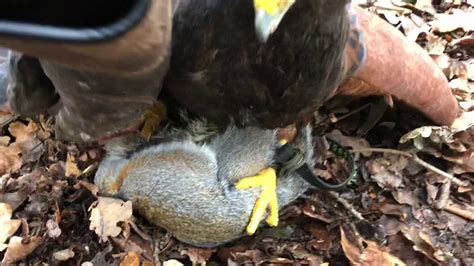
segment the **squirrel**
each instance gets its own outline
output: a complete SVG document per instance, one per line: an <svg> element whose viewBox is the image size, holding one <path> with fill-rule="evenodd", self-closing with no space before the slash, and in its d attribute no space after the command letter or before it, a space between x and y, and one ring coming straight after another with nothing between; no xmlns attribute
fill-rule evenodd
<svg viewBox="0 0 474 266"><path fill-rule="evenodd" d="M239 128L231 124L223 133L214 132L210 123L203 119L199 118L189 120L184 128L163 128L147 143L137 141L138 137L123 137L109 142L105 147L107 154L99 166L94 180L102 191L133 202L134 208L151 223L164 228L180 241L198 247L214 247L245 236L245 230L260 192L259 187L242 190L236 189L235 184L244 177L251 176L272 165L278 143L277 130L267 130L254 127ZM311 186L291 171L277 176L276 191L279 208L286 206L304 193ZM305 126L292 144L305 151L305 158L308 165L314 166L311 127Z"/></svg>

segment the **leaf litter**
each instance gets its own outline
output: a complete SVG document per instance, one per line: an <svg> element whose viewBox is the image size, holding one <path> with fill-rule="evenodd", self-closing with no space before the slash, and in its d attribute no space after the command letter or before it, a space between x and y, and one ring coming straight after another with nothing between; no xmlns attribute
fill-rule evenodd
<svg viewBox="0 0 474 266"><path fill-rule="evenodd" d="M252 238L246 237L216 249L201 249L181 243L164 230L150 225L140 217L133 217L131 203L101 196L93 182L93 172L102 155L102 151L96 147L76 146L54 140L52 119L42 116L35 120L19 120L4 112L0 140L0 257L4 265L18 263L59 265L153 265L153 261L161 261L164 265L205 264L246 264L361 265L470 265L474 264L474 190L472 186L474 167L474 64L473 1L424 1L360 0L355 2L378 14L411 39L425 48L449 79L452 90L464 112L451 128L431 126L411 110L400 106L378 109L376 117L360 106L381 104L377 99L361 99L342 106L332 106L318 115L326 118L327 136L354 150L359 169L359 179L346 190L338 193L312 190L281 212L282 223L275 229L262 229ZM319 171L326 179L338 174L341 166L336 165ZM364 120L366 116L374 117L369 121Z"/></svg>

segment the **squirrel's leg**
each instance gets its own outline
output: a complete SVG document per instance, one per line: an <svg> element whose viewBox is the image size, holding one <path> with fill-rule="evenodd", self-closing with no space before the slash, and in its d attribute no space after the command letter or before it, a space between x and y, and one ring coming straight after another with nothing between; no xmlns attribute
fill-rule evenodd
<svg viewBox="0 0 474 266"><path fill-rule="evenodd" d="M268 206L270 209L269 214L267 217L266 222L271 226L278 226L278 205L276 193L276 170L270 167L263 170L257 175L241 179L237 182L236 187L238 189L245 189L257 187L261 187L262 191L254 206L250 221L246 229L247 233L250 235L254 234L258 227L260 222L262 219L265 212Z"/></svg>

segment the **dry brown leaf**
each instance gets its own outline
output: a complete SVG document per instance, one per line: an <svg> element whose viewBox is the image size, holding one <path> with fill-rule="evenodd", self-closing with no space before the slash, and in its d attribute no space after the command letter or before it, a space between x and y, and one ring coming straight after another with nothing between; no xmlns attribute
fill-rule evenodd
<svg viewBox="0 0 474 266"><path fill-rule="evenodd" d="M28 198L28 197L32 190L26 186L15 192L9 193L0 193L0 202L6 203L10 205L14 211L15 210Z"/></svg>
<svg viewBox="0 0 474 266"><path fill-rule="evenodd" d="M75 157L72 154L68 153L67 156L65 169L65 173L66 177L77 177L81 175L81 172L78 167L76 161Z"/></svg>
<svg viewBox="0 0 474 266"><path fill-rule="evenodd" d="M461 153L456 156L441 156L446 160L452 162L456 164L453 169L453 172L456 174L470 173L474 172L474 150L470 150L465 152Z"/></svg>
<svg viewBox="0 0 474 266"><path fill-rule="evenodd" d="M305 230L309 232L310 232L314 239L309 242L308 243L308 247L309 246L315 250L322 251L329 251L332 247L332 241L331 236L329 232L326 227L319 224L318 224L313 223L306 226L305 225Z"/></svg>
<svg viewBox="0 0 474 266"><path fill-rule="evenodd" d="M17 171L21 168L22 164L22 159L21 161L20 155L21 151L16 147L9 146L9 147L0 146L0 176L7 173L12 173Z"/></svg>
<svg viewBox="0 0 474 266"><path fill-rule="evenodd" d="M42 143L37 136L39 128L38 124L30 120L27 125L21 122L14 122L9 125L9 131L15 138L15 142L9 145L11 147L15 147L19 149L22 155L22 160L25 162L32 162L37 160L42 153Z"/></svg>
<svg viewBox="0 0 474 266"><path fill-rule="evenodd" d="M122 251L127 252L132 252L140 255L145 253L146 252L145 247L143 247L136 243L130 238L132 237L127 238L117 237L111 237L112 241L114 245L118 246Z"/></svg>
<svg viewBox="0 0 474 266"><path fill-rule="evenodd" d="M141 265L142 266L155 266L155 263L152 261L150 261L144 260Z"/></svg>
<svg viewBox="0 0 474 266"><path fill-rule="evenodd" d="M453 123L451 127L453 130L457 132L464 131L473 126L474 124L474 111L470 111L472 112L463 112Z"/></svg>
<svg viewBox="0 0 474 266"><path fill-rule="evenodd" d="M251 263L255 265L261 265L264 261L263 256L264 258L264 253L261 251L257 249L250 249L243 252L236 252L232 254L232 260L240 264Z"/></svg>
<svg viewBox="0 0 474 266"><path fill-rule="evenodd" d="M57 251L53 253L53 258L58 261L66 261L74 257L75 253L70 249L65 249L63 250Z"/></svg>
<svg viewBox="0 0 474 266"><path fill-rule="evenodd" d="M99 189L97 185L83 181L80 181L74 185L74 188L77 189L84 188L91 192L94 196L97 196Z"/></svg>
<svg viewBox="0 0 474 266"><path fill-rule="evenodd" d="M441 37L437 36L433 34L427 34L427 38L428 42L427 41L426 48L427 52L431 55L443 55L445 51L445 48L447 44L447 41Z"/></svg>
<svg viewBox="0 0 474 266"><path fill-rule="evenodd" d="M35 137L35 135L39 129L37 124L31 121L26 125L21 122L14 122L9 125L9 131L16 139L15 143L22 143L27 142L31 139Z"/></svg>
<svg viewBox="0 0 474 266"><path fill-rule="evenodd" d="M358 247L349 241L346 237L343 229L341 227L341 244L345 253L347 258L351 261L353 265L384 266L388 265L393 266L402 266L406 264L399 259L388 252L384 250L380 247L374 242L370 241L363 241L368 245L365 249L361 251Z"/></svg>
<svg viewBox="0 0 474 266"><path fill-rule="evenodd" d="M122 266L140 266L140 259L138 254L133 252L128 252L127 254L122 260L119 265Z"/></svg>
<svg viewBox="0 0 474 266"><path fill-rule="evenodd" d="M1 265L7 265L12 264L18 261L23 259L34 251L44 240L40 237L32 237L25 239L21 237L13 236L10 240Z"/></svg>
<svg viewBox="0 0 474 266"><path fill-rule="evenodd" d="M392 195L397 202L401 204L406 204L416 208L420 207L422 203L420 199L416 196L416 191L412 191L408 189L398 189L400 190L396 190L392 191Z"/></svg>
<svg viewBox="0 0 474 266"><path fill-rule="evenodd" d="M329 133L325 135L342 146L347 147L351 147L354 149L359 149L370 148L370 144L365 139L361 138L346 136L342 134L339 130L334 130Z"/></svg>
<svg viewBox="0 0 474 266"><path fill-rule="evenodd" d="M10 205L5 203L0 203L0 252L4 250L7 246L5 243L8 238L9 238L17 231L21 224L21 220L11 220L13 210L12 209Z"/></svg>
<svg viewBox="0 0 474 266"><path fill-rule="evenodd" d="M4 147L8 146L8 143L9 145L11 139L9 138L11 137L5 136L0 136L0 146L6 146Z"/></svg>
<svg viewBox="0 0 474 266"><path fill-rule="evenodd" d="M48 230L48 237L53 238L53 239L58 237L60 236L62 232L57 222L51 219L50 219L46 222L46 226Z"/></svg>
<svg viewBox="0 0 474 266"><path fill-rule="evenodd" d="M184 250L180 253L183 255L187 255L190 259L193 264L194 265L198 264L201 265L205 265L212 255L216 250L217 249L210 249L194 248L190 248L186 250Z"/></svg>
<svg viewBox="0 0 474 266"><path fill-rule="evenodd" d="M432 241L426 241L426 237L422 237L423 233L417 228L413 226L404 225L401 227L401 231L406 238L412 242L413 242L415 250L421 252L425 255L430 259L436 262L438 262L434 255L436 251L431 242Z"/></svg>
<svg viewBox="0 0 474 266"><path fill-rule="evenodd" d="M9 125L9 132L15 137L15 141L14 145L20 148L24 152L30 150L39 143L39 141L36 136L39 128L37 124L31 121L26 125L21 122L14 122Z"/></svg>
<svg viewBox="0 0 474 266"><path fill-rule="evenodd" d="M51 136L54 131L53 118L51 117L48 118L43 115L40 115L39 120L40 125L41 125L39 130L37 134L38 136L41 140L45 140L51 137Z"/></svg>
<svg viewBox="0 0 474 266"><path fill-rule="evenodd" d="M387 172L385 173L378 174L370 176L372 179L377 182L378 186L384 189L392 189L401 187L403 184L403 180L401 176L393 174Z"/></svg>
<svg viewBox="0 0 474 266"><path fill-rule="evenodd" d="M389 236L396 235L400 231L401 223L398 219L386 215L382 215L380 219L377 221L377 225L383 230L384 235Z"/></svg>
<svg viewBox="0 0 474 266"><path fill-rule="evenodd" d="M119 199L103 197L99 197L97 201L91 205L90 229L95 231L102 241L106 242L109 236L116 237L122 232L122 228L116 225L120 222L125 222L132 218L132 202L130 201L125 202Z"/></svg>

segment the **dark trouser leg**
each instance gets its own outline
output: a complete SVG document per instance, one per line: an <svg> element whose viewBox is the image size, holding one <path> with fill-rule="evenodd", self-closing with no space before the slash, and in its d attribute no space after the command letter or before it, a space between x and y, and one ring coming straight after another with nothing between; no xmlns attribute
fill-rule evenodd
<svg viewBox="0 0 474 266"><path fill-rule="evenodd" d="M22 116L34 116L40 113L45 112L59 100L59 97L56 93L53 85L49 79L45 74L38 60L38 59L31 57L13 53L8 63L9 67L4 68L7 70L5 79L1 81L0 90L5 91L8 98L8 103L12 111Z"/></svg>

